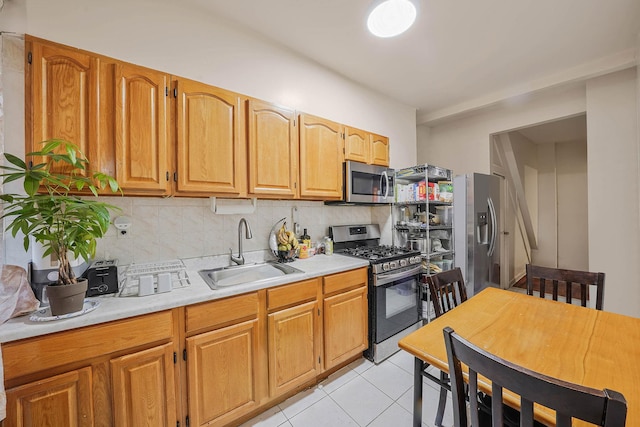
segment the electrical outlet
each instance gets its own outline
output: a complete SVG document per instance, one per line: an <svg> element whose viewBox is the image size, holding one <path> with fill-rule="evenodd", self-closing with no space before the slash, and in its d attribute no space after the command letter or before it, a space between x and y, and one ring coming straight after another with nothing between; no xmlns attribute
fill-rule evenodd
<svg viewBox="0 0 640 427"><path fill-rule="evenodd" d="M121 216L114 219L113 223L116 229L118 239L128 239L130 236L131 223L132 225L131 219L125 216Z"/></svg>
<svg viewBox="0 0 640 427"><path fill-rule="evenodd" d="M116 230L117 238L120 239L129 239L131 235L130 231L128 230Z"/></svg>

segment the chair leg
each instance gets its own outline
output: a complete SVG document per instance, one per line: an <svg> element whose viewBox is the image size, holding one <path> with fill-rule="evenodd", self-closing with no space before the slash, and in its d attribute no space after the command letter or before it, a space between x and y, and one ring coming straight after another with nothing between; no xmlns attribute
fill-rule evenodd
<svg viewBox="0 0 640 427"><path fill-rule="evenodd" d="M444 415L444 411L446 406L447 391L444 387L440 387L439 401L436 415L435 424L436 427L441 427ZM441 371L440 375L440 379L442 383L448 382L449 378L447 374Z"/></svg>

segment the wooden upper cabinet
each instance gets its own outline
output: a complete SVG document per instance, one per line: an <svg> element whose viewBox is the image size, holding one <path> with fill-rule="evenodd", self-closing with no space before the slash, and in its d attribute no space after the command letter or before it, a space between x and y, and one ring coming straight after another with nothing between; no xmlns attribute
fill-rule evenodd
<svg viewBox="0 0 640 427"><path fill-rule="evenodd" d="M177 193L188 193L219 194L231 196L246 196L246 182L245 149L241 126L242 120L241 97L237 94L198 82L180 78L177 82Z"/></svg>
<svg viewBox="0 0 640 427"><path fill-rule="evenodd" d="M300 198L323 200L336 200L342 198L342 165L344 157L343 152L342 125L322 118L306 114L300 114L299 124L300 146Z"/></svg>
<svg viewBox="0 0 640 427"><path fill-rule="evenodd" d="M169 76L161 72L118 61L115 65L115 82L116 178L125 193L129 190L140 194L167 195L171 192L169 178L172 170L169 153L169 127L170 121L167 115L167 105L169 82Z"/></svg>
<svg viewBox="0 0 640 427"><path fill-rule="evenodd" d="M389 166L389 139L390 138L374 134L371 134L371 141L370 145L371 149L370 154L370 163L377 165L384 166Z"/></svg>
<svg viewBox="0 0 640 427"><path fill-rule="evenodd" d="M295 126L295 111L262 101L252 99L247 101L248 159L249 193L256 196L286 198L295 198L297 191L298 141Z"/></svg>
<svg viewBox="0 0 640 427"><path fill-rule="evenodd" d="M371 151L370 146L371 142L369 133L359 129L349 127L345 127L345 160L350 160L365 163L369 163L370 154Z"/></svg>
<svg viewBox="0 0 640 427"><path fill-rule="evenodd" d="M37 151L42 148L41 142L48 139L65 139L77 145L89 161L91 169L99 169L96 164L99 114L98 101L99 59L77 49L40 40L26 35L26 50L27 54L25 106L26 110L26 152Z"/></svg>

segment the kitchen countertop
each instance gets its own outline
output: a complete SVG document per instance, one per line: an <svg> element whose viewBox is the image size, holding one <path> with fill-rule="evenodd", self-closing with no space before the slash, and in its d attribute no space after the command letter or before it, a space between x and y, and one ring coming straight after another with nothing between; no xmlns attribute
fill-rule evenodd
<svg viewBox="0 0 640 427"><path fill-rule="evenodd" d="M67 319L44 322L34 322L29 320L30 315L21 316L10 320L0 326L0 344L13 341L102 323L160 311L182 306L213 300L317 277L368 266L370 262L362 259L335 254L331 256L319 255L287 264L304 272L292 274L258 282L232 286L212 291L198 273L199 269L220 267L228 264L230 256L184 259L191 286L175 289L170 292L140 297L135 296L118 297L114 294L90 298L101 303L96 309L83 315ZM247 263L265 260L258 254L256 260L247 255Z"/></svg>

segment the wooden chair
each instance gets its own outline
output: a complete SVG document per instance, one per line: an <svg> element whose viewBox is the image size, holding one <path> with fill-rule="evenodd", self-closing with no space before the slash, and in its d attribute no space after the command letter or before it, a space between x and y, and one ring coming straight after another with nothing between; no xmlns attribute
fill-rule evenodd
<svg viewBox="0 0 640 427"><path fill-rule="evenodd" d="M467 297L464 280L460 267L454 269L441 272L427 277L427 283L436 318L467 300ZM441 427L446 403L447 391L450 390L449 377L445 372L440 372L440 379L426 372L429 365L424 362L423 369L423 375L441 385L438 405L435 422L435 426Z"/></svg>
<svg viewBox="0 0 640 427"><path fill-rule="evenodd" d="M439 316L467 300L466 290L462 273L459 267L430 276L427 277L427 282L436 317L440 317Z"/></svg>
<svg viewBox="0 0 640 427"><path fill-rule="evenodd" d="M527 290L527 295L533 295L534 287L534 281L539 279L540 285L540 297L545 299L545 295L548 291L552 296L553 300L558 300L558 291L560 286L564 286L567 303L571 303L575 293L580 300L582 306L587 308L587 301L589 297L589 285L596 285L596 301L595 308L602 311L603 305L605 273L601 273L573 270L552 268L526 264Z"/></svg>
<svg viewBox="0 0 640 427"><path fill-rule="evenodd" d="M570 427L572 418L583 420L597 426L612 427L625 427L627 408L626 400L622 394L608 389L598 390L567 382L540 374L509 362L483 350L456 334L449 326L443 330L447 353L454 408L454 427L467 427L466 393L463 378L461 362L468 367L468 388L470 407L471 425L479 427L478 410L478 373L491 381L492 409L492 427L502 426L503 413L502 394L503 388L520 396L520 426L533 426L533 402L556 411L556 427Z"/></svg>

